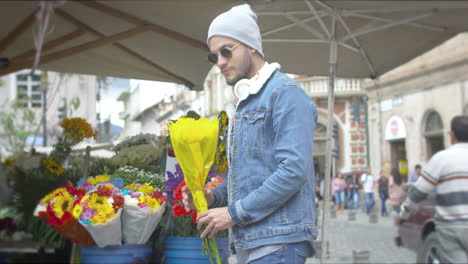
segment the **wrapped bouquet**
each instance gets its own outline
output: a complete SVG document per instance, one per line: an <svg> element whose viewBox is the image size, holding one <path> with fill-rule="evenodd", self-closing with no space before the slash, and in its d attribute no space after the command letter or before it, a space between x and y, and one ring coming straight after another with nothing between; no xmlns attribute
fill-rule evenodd
<svg viewBox="0 0 468 264"><path fill-rule="evenodd" d="M197 119L188 117L183 117L169 124L169 130L170 138L175 154L184 174L184 179L193 197L193 202L198 213L208 210L208 205L204 193L205 182L209 172L214 162L217 147L219 131L219 120L215 119L209 120L205 118L201 118ZM217 263L223 263L217 248L216 242L214 238L205 238L203 241L203 252L207 252L210 259L213 255Z"/></svg>
<svg viewBox="0 0 468 264"><path fill-rule="evenodd" d="M122 229L123 239L125 244L142 244L146 243L157 226L158 225L165 210L165 202L167 199L161 192L147 183L145 184L132 184L125 186L122 192L125 200L124 205L124 209L122 215Z"/></svg>
<svg viewBox="0 0 468 264"><path fill-rule="evenodd" d="M55 189L40 200L33 214L48 224L55 230L63 235L63 236L77 244L85 246L94 245L94 241L86 229L82 225L78 223L76 219L72 217L73 207L79 203L85 194L83 190L75 189L69 181L65 186Z"/></svg>
<svg viewBox="0 0 468 264"><path fill-rule="evenodd" d="M73 209L73 217L78 220L86 228L93 238L96 244L100 247L104 247L110 245L121 245L122 239L121 215L124 202L121 190L110 183L105 183L98 185L84 196L79 203L76 204Z"/></svg>

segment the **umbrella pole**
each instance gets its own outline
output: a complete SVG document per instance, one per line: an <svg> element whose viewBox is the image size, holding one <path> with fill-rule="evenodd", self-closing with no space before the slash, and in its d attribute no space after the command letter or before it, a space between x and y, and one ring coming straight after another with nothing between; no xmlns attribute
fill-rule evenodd
<svg viewBox="0 0 468 264"><path fill-rule="evenodd" d="M336 71L337 53L337 42L335 36L335 16L333 16L332 31L332 38L330 41L329 84L328 95L328 123L326 137L326 163L324 179L325 180L324 193L324 201L322 219L321 246L320 263L324 263L325 257L329 258L328 225L330 214L330 208L329 204L330 198L330 187L332 160L332 150L333 144L332 137L334 105L334 87Z"/></svg>

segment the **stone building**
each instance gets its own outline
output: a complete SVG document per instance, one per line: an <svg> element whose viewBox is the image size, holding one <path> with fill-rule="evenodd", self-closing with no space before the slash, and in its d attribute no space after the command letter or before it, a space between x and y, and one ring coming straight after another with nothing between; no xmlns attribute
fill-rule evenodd
<svg viewBox="0 0 468 264"><path fill-rule="evenodd" d="M411 172L416 164L424 165L434 153L451 145L448 133L450 129L450 121L455 115L468 114L468 33L463 33L449 40L440 46L396 69L382 76L377 80L363 82L363 86L369 94L369 118L371 167L376 174L381 169L388 174L392 168L398 168L405 178Z"/></svg>

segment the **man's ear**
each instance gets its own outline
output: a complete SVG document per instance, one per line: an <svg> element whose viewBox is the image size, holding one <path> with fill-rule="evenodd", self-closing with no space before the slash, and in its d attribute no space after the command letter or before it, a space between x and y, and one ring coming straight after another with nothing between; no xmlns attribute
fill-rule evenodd
<svg viewBox="0 0 468 264"><path fill-rule="evenodd" d="M249 50L252 56L253 55L256 53L256 50L252 48L249 48Z"/></svg>

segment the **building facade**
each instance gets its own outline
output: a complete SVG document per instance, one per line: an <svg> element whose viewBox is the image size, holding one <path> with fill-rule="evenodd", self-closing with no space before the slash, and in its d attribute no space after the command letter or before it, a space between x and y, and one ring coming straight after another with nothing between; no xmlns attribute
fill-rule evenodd
<svg viewBox="0 0 468 264"><path fill-rule="evenodd" d="M389 175L391 168L398 168L401 174L406 178L416 164L424 165L434 153L451 145L448 133L450 129L450 121L455 115L468 114L468 34L464 33L452 38L440 46L396 69L384 75L377 80L364 82L363 87L367 90L369 98L369 117L371 165L374 172L382 170Z"/></svg>
<svg viewBox="0 0 468 264"><path fill-rule="evenodd" d="M36 70L32 75L30 70L23 70L18 72L0 77L0 108L3 113L11 113L15 110L14 103L18 108L15 109L27 108L32 111L34 115L34 119L27 126L29 131L33 131L33 135L28 138L26 143L30 145L34 142L37 145L43 145L44 141L44 128L43 116L45 116L46 132L46 140L47 145L52 145L56 137L62 133L59 124L64 117L80 117L85 119L96 129L96 77L89 75L68 74L53 72L43 72ZM5 147L7 143L7 136L3 126L0 129L0 147L3 154L7 155ZM15 116L15 122L19 123L23 122L21 116Z"/></svg>
<svg viewBox="0 0 468 264"><path fill-rule="evenodd" d="M189 91L184 85L169 83L142 81L135 80L129 90L122 92L118 98L119 101L123 102L124 110L118 114L124 122L124 127L119 139L120 140L142 133L149 133L159 135L167 135L167 125L170 120L174 120L185 114L189 111L194 111L204 117L204 101L203 96L204 92L194 91Z"/></svg>

